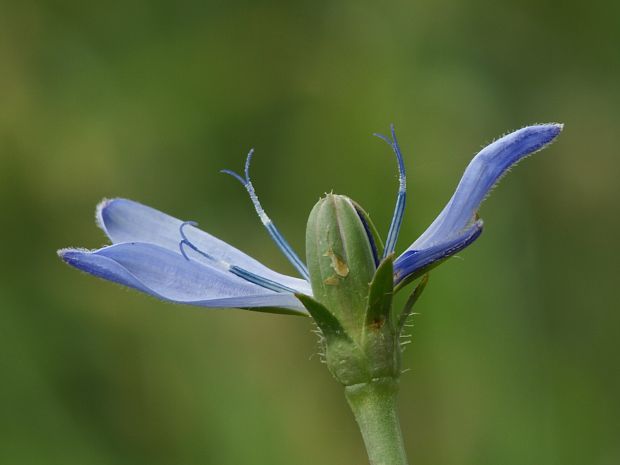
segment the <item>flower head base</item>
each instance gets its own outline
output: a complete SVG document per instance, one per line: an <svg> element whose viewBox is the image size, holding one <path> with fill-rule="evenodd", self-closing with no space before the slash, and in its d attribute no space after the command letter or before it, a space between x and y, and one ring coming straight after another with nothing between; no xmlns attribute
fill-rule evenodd
<svg viewBox="0 0 620 465"><path fill-rule="evenodd" d="M340 233L324 235L325 230L338 231L332 227L330 215L311 217L307 234L314 244L307 249L311 276L318 276L312 281L315 298L305 295L298 295L314 319L324 337L325 360L333 376L345 386L354 386L385 378L397 379L400 374L400 345L399 340L404 320L400 315L393 312L392 301L394 290L392 254L383 260L376 270L373 261L368 259L369 244L365 238L354 240L356 233L363 229L354 223L346 225L346 213L343 217L345 224ZM327 199L321 209L330 209L339 203L344 204L349 201L346 197L336 196ZM370 282L355 278L354 270L361 276L370 276ZM339 220L337 226L342 224Z"/></svg>
<svg viewBox="0 0 620 465"><path fill-rule="evenodd" d="M477 218L477 210L486 195L508 169L523 158L543 148L554 140L563 128L561 124L544 124L524 128L504 136L483 149L468 166L454 194L443 210L426 231L394 260L393 255L403 218L406 196L406 177L403 157L392 126L390 138L380 135L392 148L397 158L399 170L399 187L394 214L384 247L368 215L353 201L343 196L329 195L319 201L309 219L307 239L308 268L291 247L266 213L259 201L249 175L252 150L247 156L244 177L226 170L244 185L263 224L280 249L301 275L301 279L277 273L229 244L197 228L197 223L179 220L139 203L123 199L104 200L97 209L97 222L113 243L99 250L65 249L58 251L61 258L70 265L96 276L128 286L167 301L207 307L233 307L279 313L308 314L307 307L324 332L346 332L352 340L368 336L367 325L383 327L386 321L397 332L403 315L393 315L387 309L391 304L391 295L435 266L469 245L482 233L482 221ZM321 317L317 305L327 310L333 318Z"/></svg>

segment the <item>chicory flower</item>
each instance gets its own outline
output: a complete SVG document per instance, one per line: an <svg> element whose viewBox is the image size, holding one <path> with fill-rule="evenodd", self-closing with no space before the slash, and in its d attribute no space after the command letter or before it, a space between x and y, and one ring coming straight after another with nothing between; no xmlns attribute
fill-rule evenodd
<svg viewBox="0 0 620 465"><path fill-rule="evenodd" d="M244 176L225 170L245 187L263 224L280 249L301 275L297 278L277 273L229 244L197 228L194 222L180 220L133 201L122 199L104 200L97 209L97 222L113 243L99 250L63 249L58 253L65 262L88 273L138 290L164 300L206 307L234 307L279 313L310 315L319 329L325 362L332 375L344 386L345 396L359 426L372 465L406 465L407 461L396 408L396 401L401 371L401 339L405 323L427 282L429 270L475 241L481 234L483 225L477 214L480 204L503 174L518 161L550 144L562 130L561 124L544 124L526 127L498 139L477 154L466 169L451 199L425 232L395 259L394 252L403 218L406 196L406 176L404 162L393 128L390 138L380 135L392 148L397 158L399 171L399 188L392 221L384 246L368 215L359 205L343 195L328 194L319 200L310 213L306 230L306 265L288 244L260 204L249 175L252 151L247 155ZM423 275L402 310L393 307L393 294Z"/></svg>
<svg viewBox="0 0 620 465"><path fill-rule="evenodd" d="M134 201L123 199L104 200L97 208L97 222L113 244L96 250L70 248L59 250L59 255L66 263L95 276L127 286L166 301L206 307L232 307L279 313L308 314L307 303L302 304L303 296L313 297L313 292L307 267L285 240L261 206L249 176L251 153L247 157L244 176L228 171L244 185L262 222L278 246L303 278L287 276L272 270L231 245L197 228L195 223L180 220ZM395 291L424 274L431 268L471 244L481 235L483 224L476 214L481 202L508 169L523 158L543 148L554 140L563 128L561 124L543 124L523 128L500 138L478 153L466 169L453 196L439 215L420 237L393 261L393 283ZM390 144L397 157L400 175L398 195L394 215L384 248L367 215L357 204L352 203L364 228L375 268L388 257L392 258L402 222L406 196L406 179L404 163L392 126L392 137L379 136Z"/></svg>

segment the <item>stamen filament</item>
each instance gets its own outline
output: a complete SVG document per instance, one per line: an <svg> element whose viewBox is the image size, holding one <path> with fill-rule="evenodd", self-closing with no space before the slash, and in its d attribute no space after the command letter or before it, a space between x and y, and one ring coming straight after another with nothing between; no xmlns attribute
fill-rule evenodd
<svg viewBox="0 0 620 465"><path fill-rule="evenodd" d="M243 185L247 191L258 215L262 223L275 243L292 265L296 268L303 278L309 281L309 274L306 266L303 262L284 238L262 207L254 188L249 175L250 164L254 149L251 149L247 156L245 164L245 179L234 171L228 170L222 170L221 172L231 175Z"/></svg>
<svg viewBox="0 0 620 465"><path fill-rule="evenodd" d="M231 266L229 271L237 276L250 282L258 285L265 288L281 293L297 293L298 291L292 289L275 281L257 275L237 266Z"/></svg>
<svg viewBox="0 0 620 465"><path fill-rule="evenodd" d="M390 226L382 258L383 259L394 252L396 244L399 234L403 219L406 200L406 172L403 157L396 137L394 125L391 123L391 139L381 134L373 134L385 141L392 149L397 158L399 174L399 188L393 216Z"/></svg>
<svg viewBox="0 0 620 465"><path fill-rule="evenodd" d="M258 275L238 266L229 264L223 260L217 259L211 255L201 250L187 238L184 229L187 225L197 226L197 223L193 221L186 221L180 225L179 231L182 239L179 243L179 249L184 258L189 261L190 259L184 248L184 245L215 264L219 268L229 272L249 282L270 290L280 293L294 293L298 291L276 282Z"/></svg>

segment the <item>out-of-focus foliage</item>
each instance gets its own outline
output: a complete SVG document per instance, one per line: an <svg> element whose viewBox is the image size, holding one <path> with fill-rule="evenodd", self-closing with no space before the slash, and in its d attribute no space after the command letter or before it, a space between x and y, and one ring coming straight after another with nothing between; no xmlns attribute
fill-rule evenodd
<svg viewBox="0 0 620 465"><path fill-rule="evenodd" d="M475 245L434 271L415 320L413 343L405 353L401 405L406 444L414 464L617 464L620 460L618 263L620 146L620 4L611 0L534 2L529 0L432 2L310 1L178 1L97 2L21 0L0 6L0 210L2 215L0 286L0 463L13 465L186 464L364 464L364 450L341 390L320 363L310 320L237 311L212 311L168 305L76 272L59 262L54 251L62 246L101 246L106 240L93 222L94 205L105 196L128 196L200 225L277 269L294 272L269 241L240 186L217 170L240 167L249 148L255 146L254 181L267 210L296 249L302 252L306 215L323 191L347 194L363 205L385 234L393 208L396 166L388 147L369 135L395 122L409 170L410 200L399 246L401 250L420 233L449 198L464 167L478 148L503 132L536 122L561 121L567 125L557 144L518 166L482 207L487 229Z"/></svg>

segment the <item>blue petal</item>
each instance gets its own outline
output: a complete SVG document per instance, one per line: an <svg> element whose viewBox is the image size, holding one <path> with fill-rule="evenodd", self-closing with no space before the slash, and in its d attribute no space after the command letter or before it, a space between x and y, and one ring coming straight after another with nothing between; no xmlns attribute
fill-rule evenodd
<svg viewBox="0 0 620 465"><path fill-rule="evenodd" d="M112 199L101 202L97 209L97 222L113 243L138 242L155 244L179 254L179 243L181 239L179 229L182 221L152 208L130 200L122 199ZM256 260L223 241L197 228L188 225L184 230L189 240L201 250L217 259L244 269L253 273L284 285L307 295L311 295L311 287L307 281L278 273L268 268ZM191 258L208 265L209 261L197 254Z"/></svg>
<svg viewBox="0 0 620 465"><path fill-rule="evenodd" d="M163 300L174 302L206 307L270 308L277 307L290 310L294 313L307 314L306 310L292 293L277 293L247 282L229 273L192 260L188 261L179 254L156 245L143 243L121 243L93 251L74 249L66 249L59 251L60 257L69 264L92 275L133 288Z"/></svg>
<svg viewBox="0 0 620 465"><path fill-rule="evenodd" d="M464 229L473 219L481 203L501 177L505 174L510 167L525 157L542 149L556 138L562 130L563 124L544 124L526 127L502 137L485 148L476 155L467 167L453 196L440 214L429 227L407 250L417 250L426 248L429 244L436 243L445 239Z"/></svg>
<svg viewBox="0 0 620 465"><path fill-rule="evenodd" d="M482 220L478 220L470 226L451 238L446 240L419 250L409 250L398 257L394 264L394 275L395 285L408 282L418 277L443 260L451 256L460 251L472 243L478 238L482 231L483 224Z"/></svg>

